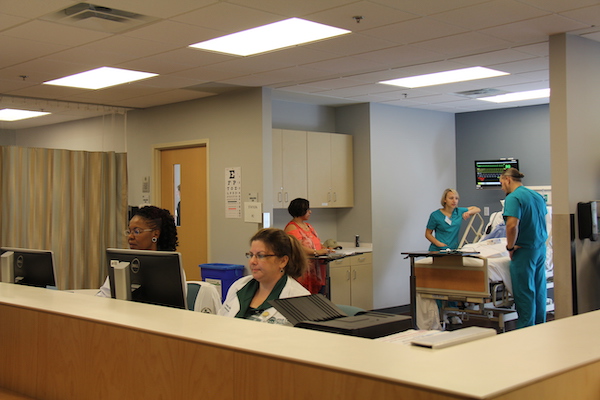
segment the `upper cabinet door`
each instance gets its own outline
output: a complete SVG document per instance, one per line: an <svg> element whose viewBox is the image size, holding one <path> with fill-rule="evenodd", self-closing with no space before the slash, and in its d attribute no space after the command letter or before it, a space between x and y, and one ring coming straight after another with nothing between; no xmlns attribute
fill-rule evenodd
<svg viewBox="0 0 600 400"><path fill-rule="evenodd" d="M331 184L332 198L331 202L333 207L351 207L354 205L353 168L353 139L352 135L335 134L331 134Z"/></svg>
<svg viewBox="0 0 600 400"><path fill-rule="evenodd" d="M298 197L307 198L307 143L306 132L274 129L273 132L273 179L274 207L279 208L287 208L291 200Z"/></svg>
<svg viewBox="0 0 600 400"><path fill-rule="evenodd" d="M273 202L275 208L287 208L291 200L298 197L309 199L312 208L330 208L353 207L354 194L353 179L353 139L352 135L273 129L273 166L274 198Z"/></svg>
<svg viewBox="0 0 600 400"><path fill-rule="evenodd" d="M319 132L307 132L308 176L308 198L312 208L318 208L331 207L331 201L332 197L331 188L331 145L330 134Z"/></svg>
<svg viewBox="0 0 600 400"><path fill-rule="evenodd" d="M351 135L314 132L308 132L308 193L312 208L330 208L353 207L353 144Z"/></svg>

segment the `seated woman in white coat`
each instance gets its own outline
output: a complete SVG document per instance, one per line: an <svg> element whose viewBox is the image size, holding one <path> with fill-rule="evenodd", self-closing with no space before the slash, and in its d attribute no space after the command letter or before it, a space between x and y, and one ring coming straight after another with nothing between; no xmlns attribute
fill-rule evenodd
<svg viewBox="0 0 600 400"><path fill-rule="evenodd" d="M218 314L224 316L249 319L264 322L289 325L287 319L271 306L268 301L275 299L310 295L310 292L297 282L296 278L302 276L307 267L307 260L302 246L298 240L279 229L273 228L266 228L257 232L250 240L250 250L246 255L249 260L249 268L252 274L242 277L233 283Z"/></svg>

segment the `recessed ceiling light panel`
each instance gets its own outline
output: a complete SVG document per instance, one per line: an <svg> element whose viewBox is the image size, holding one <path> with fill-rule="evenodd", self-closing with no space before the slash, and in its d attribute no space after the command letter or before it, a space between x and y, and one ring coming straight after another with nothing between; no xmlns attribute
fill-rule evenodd
<svg viewBox="0 0 600 400"><path fill-rule="evenodd" d="M50 81L44 82L44 84L51 85L72 87L88 89L99 89L149 78L158 74L108 67L101 67L99 68Z"/></svg>
<svg viewBox="0 0 600 400"><path fill-rule="evenodd" d="M509 73L478 66L479 67L473 67L455 70L441 72L422 75L389 80L379 82L379 83L404 87L409 88L414 88L467 81L507 75L509 75Z"/></svg>
<svg viewBox="0 0 600 400"><path fill-rule="evenodd" d="M12 109L6 108L8 109L0 109L0 121L16 121L36 117L51 114L48 112L42 112L26 110L16 109Z"/></svg>
<svg viewBox="0 0 600 400"><path fill-rule="evenodd" d="M510 102L530 100L536 99L547 98L550 96L550 88L544 89L529 91L510 93L494 96L477 98L480 100L497 103L501 103Z"/></svg>
<svg viewBox="0 0 600 400"><path fill-rule="evenodd" d="M292 18L246 30L209 40L190 45L189 47L218 52L242 56L246 56L306 43L329 38L345 34L352 32L351 31L297 18Z"/></svg>

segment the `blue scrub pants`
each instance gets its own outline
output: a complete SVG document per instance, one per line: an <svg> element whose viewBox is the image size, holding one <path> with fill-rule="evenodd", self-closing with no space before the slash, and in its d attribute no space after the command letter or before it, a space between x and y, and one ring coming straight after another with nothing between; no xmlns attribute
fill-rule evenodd
<svg viewBox="0 0 600 400"><path fill-rule="evenodd" d="M538 248L519 248L514 252L510 265L510 271L516 308L518 315L517 328L521 328L546 322L546 300L547 296L545 263L546 255L546 248L543 246Z"/></svg>

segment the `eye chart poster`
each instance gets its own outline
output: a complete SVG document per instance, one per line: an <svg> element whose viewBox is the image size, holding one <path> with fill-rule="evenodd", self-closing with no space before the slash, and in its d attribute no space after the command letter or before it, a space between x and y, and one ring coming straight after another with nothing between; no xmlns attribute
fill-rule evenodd
<svg viewBox="0 0 600 400"><path fill-rule="evenodd" d="M226 218L241 218L242 214L241 175L241 167L225 168L225 202Z"/></svg>

